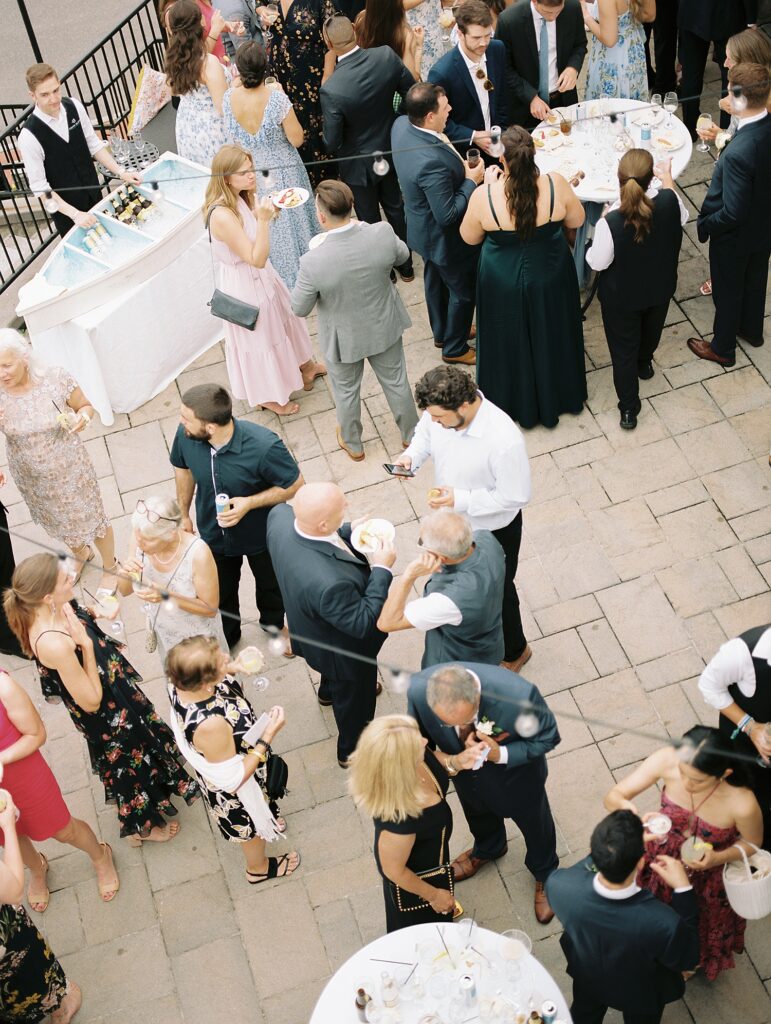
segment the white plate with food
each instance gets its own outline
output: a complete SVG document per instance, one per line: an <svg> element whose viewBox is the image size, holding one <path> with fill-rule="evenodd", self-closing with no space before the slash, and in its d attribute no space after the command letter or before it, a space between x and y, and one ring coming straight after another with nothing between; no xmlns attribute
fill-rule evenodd
<svg viewBox="0 0 771 1024"><path fill-rule="evenodd" d="M631 123L640 127L644 125L659 126L666 116L666 112L660 108L646 107L632 114L630 118Z"/></svg>
<svg viewBox="0 0 771 1024"><path fill-rule="evenodd" d="M356 550L365 555L372 554L384 547L392 545L395 538L395 527L390 521L380 518L373 518L360 523L352 530L351 543Z"/></svg>
<svg viewBox="0 0 771 1024"><path fill-rule="evenodd" d="M686 139L685 135L671 131L663 130L653 130L651 137L651 143L654 148L669 153L680 149L685 145Z"/></svg>
<svg viewBox="0 0 771 1024"><path fill-rule="evenodd" d="M559 128L549 125L537 128L532 132L536 149L543 152L548 152L562 145L563 141L563 136Z"/></svg>
<svg viewBox="0 0 771 1024"><path fill-rule="evenodd" d="M288 187L272 195L273 204L279 209L291 209L302 205L307 202L310 197L310 193L307 189L300 187Z"/></svg>

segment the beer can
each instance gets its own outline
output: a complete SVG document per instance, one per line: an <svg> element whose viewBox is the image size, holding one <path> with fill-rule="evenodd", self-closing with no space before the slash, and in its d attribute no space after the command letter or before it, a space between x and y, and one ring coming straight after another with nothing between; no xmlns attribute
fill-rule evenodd
<svg viewBox="0 0 771 1024"><path fill-rule="evenodd" d="M230 497L224 493L220 493L216 495L215 500L216 513L219 515L228 510L230 506Z"/></svg>
<svg viewBox="0 0 771 1024"><path fill-rule="evenodd" d="M555 1003L547 1000L543 1004L541 1008L541 1015L545 1024L555 1024L557 1013L557 1007Z"/></svg>

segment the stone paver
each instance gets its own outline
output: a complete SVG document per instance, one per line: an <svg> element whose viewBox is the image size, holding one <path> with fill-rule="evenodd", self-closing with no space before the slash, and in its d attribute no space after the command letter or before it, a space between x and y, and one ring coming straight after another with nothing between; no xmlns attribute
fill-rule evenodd
<svg viewBox="0 0 771 1024"><path fill-rule="evenodd" d="M733 371L694 359L685 346L686 337L712 328L712 302L697 294L707 266L692 223L686 226L679 287L655 361L656 377L642 385L643 407L637 431L620 431L607 349L596 303L588 310L585 328L590 407L551 430L537 428L525 434L534 478L533 501L526 511L518 582L526 631L534 653L524 673L547 697L558 719L563 742L549 757L549 790L564 864L581 858L609 787L652 749L696 723L715 721L697 693L698 672L723 641L751 625L771 620L771 500L768 458L771 352L741 347ZM170 844L131 849L119 840L114 808L105 807L101 786L90 776L85 750L63 709L42 704L34 669L13 661L14 671L43 712L49 737L45 750L73 813L89 821L113 847L122 878L122 891L109 907L100 903L87 857L51 841L41 845L51 862L52 906L37 922L86 996L80 1024L187 1024L228 1019L240 1024L305 1024L327 978L352 951L384 932L382 892L371 854L372 826L354 807L334 756L334 717L314 699L318 678L305 665L268 655L269 701L285 705L289 723L275 743L290 765L290 792L282 805L290 830L279 850L300 848L304 860L294 879L249 888L240 851L216 835L202 804L180 808L181 835ZM335 446L333 402L325 381L300 398L300 413L281 421L265 411L247 415L279 432L297 457L306 480L335 479L348 492L352 516L386 513L396 525L400 567L417 552L417 527L433 478L430 464L413 481L386 480L380 464L399 450L399 439L376 381L367 370L362 388L366 463L355 465ZM202 381L228 382L221 345L216 345L151 402L107 428L93 423L87 441L122 550L129 540L129 513L138 498L174 492L168 451L175 429L179 390ZM749 927L747 953L713 986L698 977L689 982L685 1000L666 1009L664 1024L770 1023L771 945L766 921ZM535 953L569 993L557 922L543 929L532 918L532 886L519 833L510 825L510 854L462 886L461 899L483 926L525 928L535 941ZM436 363L419 280L399 287L414 320L404 345L411 381ZM146 653L139 602L123 601L131 656L161 714L168 714L159 658ZM18 560L45 541L10 479L3 490ZM382 652L385 663L417 668L423 639L412 631L390 637ZM697 153L682 179L690 201L700 202L713 163ZM253 594L243 579L244 643L260 641ZM453 854L469 845L468 829L453 793ZM378 711L404 711L405 698L384 693ZM653 791L638 801L646 810L657 802ZM91 590L99 574L89 568L83 578Z"/></svg>

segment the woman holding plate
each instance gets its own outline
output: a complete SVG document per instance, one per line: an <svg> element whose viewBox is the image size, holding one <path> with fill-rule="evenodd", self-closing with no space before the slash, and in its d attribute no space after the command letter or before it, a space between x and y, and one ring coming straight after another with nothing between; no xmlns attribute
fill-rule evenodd
<svg viewBox="0 0 771 1024"><path fill-rule="evenodd" d="M234 397L282 415L290 415L299 411L299 403L290 401L291 393L300 389L311 390L315 379L327 373L325 367L313 360L310 340L305 322L292 313L289 291L268 259L271 248L270 224L278 213L270 198L265 197L256 202L257 177L251 153L239 146L225 145L215 156L203 210L211 231L214 260L219 264L219 288L227 294L260 308L254 331L225 321L226 364Z"/></svg>

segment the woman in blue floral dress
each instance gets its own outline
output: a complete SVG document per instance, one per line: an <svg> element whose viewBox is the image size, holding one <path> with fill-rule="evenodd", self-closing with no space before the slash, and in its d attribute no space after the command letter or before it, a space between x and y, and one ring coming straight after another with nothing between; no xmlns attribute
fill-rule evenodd
<svg viewBox="0 0 771 1024"><path fill-rule="evenodd" d="M121 836L137 846L146 840L165 843L177 834L180 825L164 821L178 813L170 798L177 795L190 804L201 794L198 784L184 770L171 732L137 684L142 680L124 656L121 645L98 627L92 612L77 605L73 598L72 576L54 554L37 554L22 561L14 571L11 588L5 592L4 605L8 621L26 654L35 658L40 675L43 694L49 703L63 701L75 726L87 741L92 768L104 785L106 802L117 804Z"/></svg>
<svg viewBox="0 0 771 1024"><path fill-rule="evenodd" d="M442 6L441 0L405 0L404 5L408 20L413 29L418 28L423 28L423 46L420 69L420 78L426 81L430 68L444 55L446 48L442 40L443 30L440 24L439 19Z"/></svg>
<svg viewBox="0 0 771 1024"><path fill-rule="evenodd" d="M225 128L230 141L251 153L257 173L257 199L288 187L299 186L311 191L311 184L297 148L302 143L303 131L289 99L283 91L266 86L264 82L267 66L264 48L253 42L242 44L235 56L241 83L226 92L223 102ZM270 224L270 262L290 290L294 287L301 257L308 250L311 237L321 231L312 199L301 206L283 211ZM260 170L269 170L269 178L262 174Z"/></svg>
<svg viewBox="0 0 771 1024"><path fill-rule="evenodd" d="M592 35L585 94L586 101L604 98L647 100L648 90L643 22L652 21L655 17L655 0L595 0L591 4L582 0L585 25Z"/></svg>

